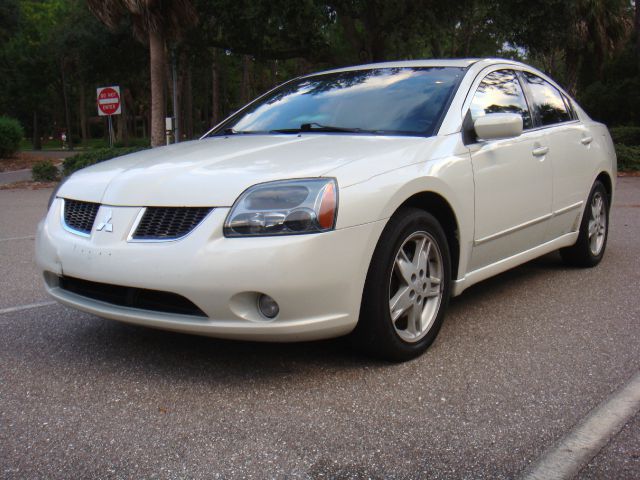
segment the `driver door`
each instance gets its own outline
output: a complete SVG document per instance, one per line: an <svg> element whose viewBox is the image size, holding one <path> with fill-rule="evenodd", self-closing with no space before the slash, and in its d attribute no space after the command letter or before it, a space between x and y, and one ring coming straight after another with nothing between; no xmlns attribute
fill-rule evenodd
<svg viewBox="0 0 640 480"><path fill-rule="evenodd" d="M524 133L516 138L484 141L479 140L469 145L475 184L475 229L470 270L476 270L527 250L543 243L547 226L552 212L552 165L547 157L548 147L544 131L536 129L523 89L515 72L511 70L496 70L486 75L477 86L469 107L469 113L472 120L489 113L517 113L522 114Z"/></svg>

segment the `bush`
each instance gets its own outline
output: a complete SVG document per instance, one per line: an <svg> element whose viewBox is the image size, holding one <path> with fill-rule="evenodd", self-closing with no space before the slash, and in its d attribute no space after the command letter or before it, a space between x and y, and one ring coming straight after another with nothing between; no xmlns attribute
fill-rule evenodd
<svg viewBox="0 0 640 480"><path fill-rule="evenodd" d="M610 132L613 140L616 145L623 144L629 146L640 146L640 127L636 126L621 126L619 127L614 127L610 129Z"/></svg>
<svg viewBox="0 0 640 480"><path fill-rule="evenodd" d="M622 144L617 144L616 149L618 164L618 170L625 171L640 171L640 146L630 146Z"/></svg>
<svg viewBox="0 0 640 480"><path fill-rule="evenodd" d="M67 176L82 168L117 157L140 151L146 149L143 147L130 147L126 148L105 148L88 151L65 159L63 165L64 175Z"/></svg>
<svg viewBox="0 0 640 480"><path fill-rule="evenodd" d="M17 120L7 117L0 116L0 158L10 157L19 149L20 143L24 135L24 132L21 126Z"/></svg>
<svg viewBox="0 0 640 480"><path fill-rule="evenodd" d="M128 143L128 147L143 147L150 148L150 138L129 138ZM115 142L114 147L118 148L122 148L127 147L123 142Z"/></svg>
<svg viewBox="0 0 640 480"><path fill-rule="evenodd" d="M45 182L54 181L58 179L58 169L51 161L48 160L36 163L32 168L32 180L39 182Z"/></svg>

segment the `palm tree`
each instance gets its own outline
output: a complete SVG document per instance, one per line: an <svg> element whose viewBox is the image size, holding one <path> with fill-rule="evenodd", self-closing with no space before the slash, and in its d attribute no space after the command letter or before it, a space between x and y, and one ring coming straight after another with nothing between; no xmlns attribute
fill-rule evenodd
<svg viewBox="0 0 640 480"><path fill-rule="evenodd" d="M166 60L166 44L167 40L180 38L181 34L189 27L197 24L197 14L190 0L87 0L88 7L97 18L111 29L115 29L126 16L130 17L136 37L143 42L148 41L150 57L151 111L151 147L159 146L164 143L165 90Z"/></svg>
<svg viewBox="0 0 640 480"><path fill-rule="evenodd" d="M638 57L638 66L640 69L640 0L636 0L636 17L635 21L636 39L636 54Z"/></svg>
<svg viewBox="0 0 640 480"><path fill-rule="evenodd" d="M572 18L570 24L568 40L565 47L567 75L567 88L574 95L576 91L578 75L582 58L590 47L596 64L602 74L603 62L622 46L631 31L630 4L627 0L574 0L571 4Z"/></svg>

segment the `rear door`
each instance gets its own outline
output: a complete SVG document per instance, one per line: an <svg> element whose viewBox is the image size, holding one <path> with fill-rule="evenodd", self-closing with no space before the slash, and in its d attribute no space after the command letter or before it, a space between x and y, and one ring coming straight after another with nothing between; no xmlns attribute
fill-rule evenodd
<svg viewBox="0 0 640 480"><path fill-rule="evenodd" d="M595 161L593 157L597 152L599 139L595 138L584 124L579 121L569 99L554 86L535 74L523 70L521 77L541 129L543 129L546 137L545 141L549 148L548 158L553 168L553 216L545 236L546 240L551 240L569 232L577 230L582 207L591 186L592 166Z"/></svg>
<svg viewBox="0 0 640 480"><path fill-rule="evenodd" d="M548 148L544 132L535 128L532 114L517 74L511 69L500 69L485 74L471 90L472 95L467 114L472 121L480 116L490 113L520 113L523 118L524 133L520 137L502 140L474 141L468 145L470 150L475 182L475 235L470 270L478 269L541 244L551 215L552 201L552 169L547 157Z"/></svg>

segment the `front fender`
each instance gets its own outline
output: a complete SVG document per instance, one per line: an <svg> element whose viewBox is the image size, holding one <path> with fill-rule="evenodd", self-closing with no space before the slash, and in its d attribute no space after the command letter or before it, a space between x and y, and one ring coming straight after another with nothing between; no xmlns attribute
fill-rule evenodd
<svg viewBox="0 0 640 480"><path fill-rule="evenodd" d="M432 192L444 198L449 204L454 212L459 229L460 254L459 275L464 275L472 247L474 231L474 190L473 173L469 153L411 164L370 178L363 182L348 186L340 190L340 201L337 228L343 228L390 218L399 207L414 195L426 192Z"/></svg>

